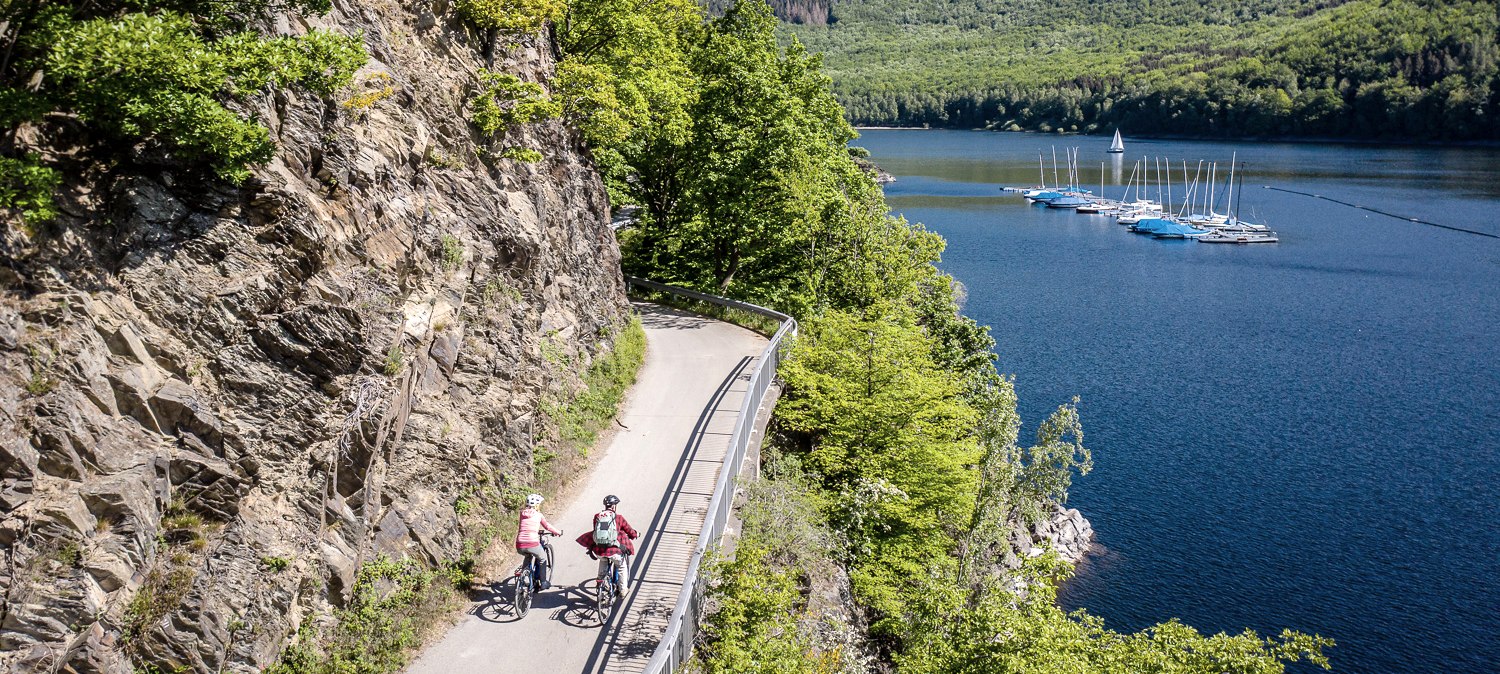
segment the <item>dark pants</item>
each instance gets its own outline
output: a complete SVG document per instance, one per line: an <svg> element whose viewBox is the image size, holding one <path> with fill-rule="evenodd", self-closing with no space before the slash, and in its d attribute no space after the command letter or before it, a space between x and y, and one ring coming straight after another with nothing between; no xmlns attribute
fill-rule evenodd
<svg viewBox="0 0 1500 674"><path fill-rule="evenodd" d="M536 573L535 577L538 582L546 582L548 569L547 569L545 549L542 546L538 545L530 548L518 549L524 556L535 560L536 564ZM523 557L523 564L525 560Z"/></svg>

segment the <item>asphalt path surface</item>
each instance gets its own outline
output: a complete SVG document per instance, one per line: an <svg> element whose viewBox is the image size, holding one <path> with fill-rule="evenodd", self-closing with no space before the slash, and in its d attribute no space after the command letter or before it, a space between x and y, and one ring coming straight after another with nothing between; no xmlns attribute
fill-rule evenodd
<svg viewBox="0 0 1500 674"><path fill-rule="evenodd" d="M527 615L518 619L511 603L513 580L508 570L444 637L421 653L408 669L409 674L616 673L641 671L658 643L679 594L753 366L768 340L735 325L656 305L636 303L648 339L645 362L625 404L617 431L593 470L565 503L550 499L541 506L550 523L564 531L564 537L551 539L556 557L551 589L537 594ZM618 510L641 534L632 563L632 586L612 618L602 625L587 589L597 574L597 565L573 539L588 529L606 494L620 496Z"/></svg>

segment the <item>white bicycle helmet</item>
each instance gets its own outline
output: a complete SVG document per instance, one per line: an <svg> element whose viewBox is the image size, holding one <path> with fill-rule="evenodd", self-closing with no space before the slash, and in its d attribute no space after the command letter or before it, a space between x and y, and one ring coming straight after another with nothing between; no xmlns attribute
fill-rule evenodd
<svg viewBox="0 0 1500 674"><path fill-rule="evenodd" d="M544 499L540 494L533 493L527 496L526 501L526 506L534 508L543 503Z"/></svg>

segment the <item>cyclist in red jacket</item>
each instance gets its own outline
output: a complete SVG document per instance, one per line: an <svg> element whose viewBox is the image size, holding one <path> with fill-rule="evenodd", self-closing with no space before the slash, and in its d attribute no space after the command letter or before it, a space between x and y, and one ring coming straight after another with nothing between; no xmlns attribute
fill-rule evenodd
<svg viewBox="0 0 1500 674"><path fill-rule="evenodd" d="M629 569L627 557L635 552L633 541L639 536L639 532L631 527L624 517L615 511L620 500L616 495L608 495L603 501L605 509L594 516L593 526L575 540L589 551L590 558L599 560L599 577L603 579L613 566L618 568L620 580L616 592L622 595L629 583Z"/></svg>

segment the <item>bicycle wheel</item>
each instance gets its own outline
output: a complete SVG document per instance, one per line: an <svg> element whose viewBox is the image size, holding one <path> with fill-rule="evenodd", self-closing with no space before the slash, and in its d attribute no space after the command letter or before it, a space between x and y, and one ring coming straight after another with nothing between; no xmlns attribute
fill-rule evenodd
<svg viewBox="0 0 1500 674"><path fill-rule="evenodd" d="M612 613L615 602L613 587L607 577L606 577L597 579L595 591L596 616L601 626L607 623Z"/></svg>
<svg viewBox="0 0 1500 674"><path fill-rule="evenodd" d="M549 578L556 577L556 570L557 568L554 562L553 552L553 548L550 543L544 543L543 544L546 556L546 565L547 575Z"/></svg>
<svg viewBox="0 0 1500 674"><path fill-rule="evenodd" d="M532 570L527 566L516 579L514 590L514 609L518 618L524 617L530 608L533 591L533 579Z"/></svg>

